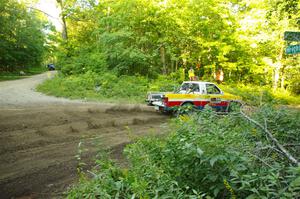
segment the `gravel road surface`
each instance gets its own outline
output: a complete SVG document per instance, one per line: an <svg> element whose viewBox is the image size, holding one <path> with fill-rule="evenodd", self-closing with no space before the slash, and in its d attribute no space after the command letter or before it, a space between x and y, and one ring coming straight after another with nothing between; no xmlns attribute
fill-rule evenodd
<svg viewBox="0 0 300 199"><path fill-rule="evenodd" d="M40 106L44 106L49 104L53 105L54 104L59 104L63 105L72 103L73 104L82 102L78 100L70 100L62 98L58 98L50 96L47 96L41 93L35 92L35 87L41 83L45 80L53 77L56 73L56 71L50 71L45 73L33 76L28 78L17 80L0 82L0 108L9 108L22 107L27 106L25 107L34 106L32 107Z"/></svg>
<svg viewBox="0 0 300 199"><path fill-rule="evenodd" d="M35 91L35 87L44 80L53 76L55 72L46 73L15 81L0 82L0 199L13 198L61 198L69 186L76 183L77 177L76 170L78 163L76 158L79 142L85 152L81 155L83 161L88 164L87 168L92 167L96 154L104 149L112 149L112 156L121 164L125 162L122 153L124 146L131 141L127 134L129 130L133 136L143 136L151 134L159 135L167 131L166 122L169 118L155 112L152 107L148 107L144 105L131 105L109 104L57 98L44 95Z"/></svg>

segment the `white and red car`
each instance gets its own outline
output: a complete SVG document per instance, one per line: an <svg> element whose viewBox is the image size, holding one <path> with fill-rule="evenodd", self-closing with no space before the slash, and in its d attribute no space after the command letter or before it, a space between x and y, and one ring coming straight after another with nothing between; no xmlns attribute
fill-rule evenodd
<svg viewBox="0 0 300 199"><path fill-rule="evenodd" d="M182 106L186 106L188 105L201 110L204 106L208 105L217 111L229 111L229 106L231 102L240 102L240 97L229 94L225 94L218 86L213 83L209 82L195 81L186 81L182 83L179 91L175 93L168 93L164 95L160 101L153 102L155 109L164 112L168 112L174 110L174 108Z"/></svg>

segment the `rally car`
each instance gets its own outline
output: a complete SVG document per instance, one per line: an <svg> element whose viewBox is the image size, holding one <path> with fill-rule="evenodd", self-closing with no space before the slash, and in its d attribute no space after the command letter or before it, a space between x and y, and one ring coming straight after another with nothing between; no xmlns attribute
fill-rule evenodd
<svg viewBox="0 0 300 199"><path fill-rule="evenodd" d="M182 83L182 84L178 92L165 94L160 101L153 102L155 109L164 112L169 112L174 110L178 107L183 106L191 106L196 109L203 109L207 105L211 106L214 110L219 111L225 112L229 111L230 103L235 102L240 102L240 97L229 94L225 94L218 86L213 83L209 82L197 81L186 81Z"/></svg>

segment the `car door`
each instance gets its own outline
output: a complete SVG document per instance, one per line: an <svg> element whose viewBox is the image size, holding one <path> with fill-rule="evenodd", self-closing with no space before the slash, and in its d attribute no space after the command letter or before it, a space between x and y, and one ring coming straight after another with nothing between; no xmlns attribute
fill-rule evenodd
<svg viewBox="0 0 300 199"><path fill-rule="evenodd" d="M221 97L223 94L221 90L214 84L210 83L206 83L207 103L208 101L209 105L218 110L222 108L223 105Z"/></svg>

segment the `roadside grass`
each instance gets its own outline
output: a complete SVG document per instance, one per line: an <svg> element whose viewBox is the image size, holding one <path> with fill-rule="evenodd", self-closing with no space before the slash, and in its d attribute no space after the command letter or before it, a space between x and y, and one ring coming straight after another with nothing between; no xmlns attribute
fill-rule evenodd
<svg viewBox="0 0 300 199"><path fill-rule="evenodd" d="M47 71L49 70L45 67L32 67L34 68L30 68L26 70L24 70L25 73L29 75L33 75L42 73Z"/></svg>
<svg viewBox="0 0 300 199"><path fill-rule="evenodd" d="M131 103L143 103L147 92L148 85L148 81L146 78L139 76L134 77L130 76L124 76L118 77L112 74L107 73L105 74L99 75L92 73L86 73L86 74L74 76L64 76L60 74L53 78L54 79L47 80L42 84L37 87L37 90L46 94L55 96L60 97L66 97L72 99L82 99L94 101L111 102L124 103L122 102Z"/></svg>
<svg viewBox="0 0 300 199"><path fill-rule="evenodd" d="M87 74L66 76L59 74L54 78L46 81L42 84L38 86L37 90L46 94L61 97L66 97L72 99L82 99L94 101L98 101L120 103L144 103L148 91L167 91L171 92L180 86L180 82L173 76L160 76L155 80L151 80L145 77L139 76L125 76L117 77L116 75L109 73L97 74L88 72ZM220 86L222 90L231 94L240 96L243 100L249 104L256 106L266 103L270 103L280 105L300 105L300 96L294 96L289 91L283 90L279 90L273 91L269 86L262 86L238 84L221 84Z"/></svg>
<svg viewBox="0 0 300 199"><path fill-rule="evenodd" d="M231 84L227 85L220 85L221 89L225 92L231 93L231 94L240 96L246 102L252 105L258 106L259 105L266 103L270 103L280 105L300 105L300 95L297 96L284 89L278 89L274 91L273 89L268 86L247 85L241 84Z"/></svg>
<svg viewBox="0 0 300 199"><path fill-rule="evenodd" d="M46 71L47 69L43 67L34 67L32 68L21 70L17 72L0 72L0 81L4 81L13 80L21 79L29 77L32 75L34 75L42 73ZM22 71L26 74L20 74L20 71Z"/></svg>
<svg viewBox="0 0 300 199"><path fill-rule="evenodd" d="M22 76L18 74L12 73L1 73L0 76L0 81L4 81L13 80L22 79L27 77L29 76Z"/></svg>

